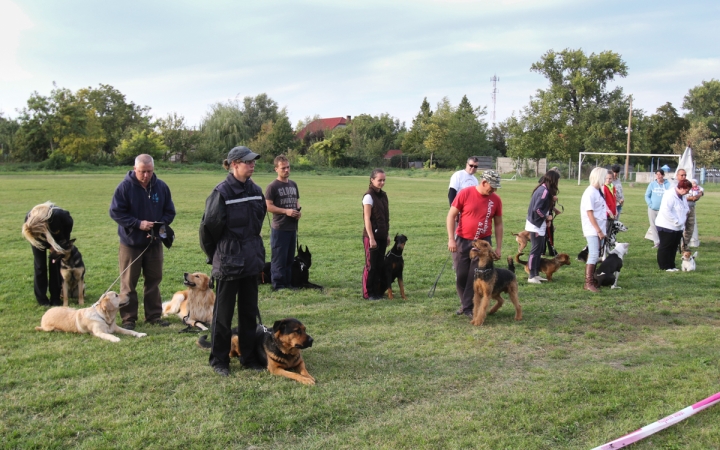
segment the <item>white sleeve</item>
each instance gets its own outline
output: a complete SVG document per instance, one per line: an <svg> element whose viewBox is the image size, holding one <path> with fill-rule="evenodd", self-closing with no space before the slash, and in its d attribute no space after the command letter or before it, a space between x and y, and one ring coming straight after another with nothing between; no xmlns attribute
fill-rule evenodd
<svg viewBox="0 0 720 450"><path fill-rule="evenodd" d="M452 175L450 180L449 189L452 188L456 190L458 193L461 189L459 178L457 175L457 172Z"/></svg>
<svg viewBox="0 0 720 450"><path fill-rule="evenodd" d="M370 194L365 194L365 195L362 200L362 204L364 205L368 205L373 206L374 203L372 198Z"/></svg>

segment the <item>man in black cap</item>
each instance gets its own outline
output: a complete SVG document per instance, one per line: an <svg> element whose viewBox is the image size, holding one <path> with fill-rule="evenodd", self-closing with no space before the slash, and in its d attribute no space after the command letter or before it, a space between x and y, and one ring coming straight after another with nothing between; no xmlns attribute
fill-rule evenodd
<svg viewBox="0 0 720 450"><path fill-rule="evenodd" d="M154 231L157 221L169 226L176 214L169 187L154 174L154 160L150 155L142 154L136 157L134 169L126 174L125 178L116 188L109 211L110 217L118 223L118 234L120 239L119 260L119 268L121 272L121 294L129 297L130 303L120 309L123 328L133 330L138 317L138 297L136 288L141 272L144 277L144 296L145 322L167 327L168 322L161 319L162 311L162 303L159 286L162 280L163 252L160 234Z"/></svg>

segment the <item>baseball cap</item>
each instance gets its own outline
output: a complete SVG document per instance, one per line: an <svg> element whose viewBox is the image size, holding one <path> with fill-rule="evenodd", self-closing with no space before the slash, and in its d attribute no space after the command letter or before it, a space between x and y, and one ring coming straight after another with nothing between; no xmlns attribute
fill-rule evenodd
<svg viewBox="0 0 720 450"><path fill-rule="evenodd" d="M262 156L253 152L248 148L244 146L238 146L230 150L227 157L227 161L230 162L238 160L245 161L251 161L256 160Z"/></svg>
<svg viewBox="0 0 720 450"><path fill-rule="evenodd" d="M496 188L496 189L501 187L500 182L500 174L493 170L487 170L483 172L481 178L489 183L491 187Z"/></svg>

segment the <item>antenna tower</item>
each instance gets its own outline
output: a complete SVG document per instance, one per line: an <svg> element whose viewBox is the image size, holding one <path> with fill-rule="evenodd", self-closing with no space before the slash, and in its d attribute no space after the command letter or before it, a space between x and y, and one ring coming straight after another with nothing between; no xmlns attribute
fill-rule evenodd
<svg viewBox="0 0 720 450"><path fill-rule="evenodd" d="M492 121L494 127L496 120L496 105L497 91L497 83L500 79L495 74L491 79L491 80L493 84L492 97L493 106L492 117Z"/></svg>

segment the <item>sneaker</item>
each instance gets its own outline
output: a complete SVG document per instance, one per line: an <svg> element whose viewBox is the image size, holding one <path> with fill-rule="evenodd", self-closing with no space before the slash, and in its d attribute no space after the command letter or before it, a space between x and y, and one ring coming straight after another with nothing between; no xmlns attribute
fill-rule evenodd
<svg viewBox="0 0 720 450"><path fill-rule="evenodd" d="M528 278L528 283L533 284L541 284L539 277L534 277L532 278Z"/></svg>
<svg viewBox="0 0 720 450"><path fill-rule="evenodd" d="M229 368L221 366L214 366L213 368L214 372L223 377L228 377L230 373Z"/></svg>
<svg viewBox="0 0 720 450"><path fill-rule="evenodd" d="M669 268L671 269L667 269L666 272L676 272L680 270L676 268Z"/></svg>
<svg viewBox="0 0 720 450"><path fill-rule="evenodd" d="M135 323L133 322L124 322L121 324L121 328L128 330L134 330L135 328Z"/></svg>
<svg viewBox="0 0 720 450"><path fill-rule="evenodd" d="M659 243L655 243L653 246L653 248L658 248L659 247Z"/></svg>
<svg viewBox="0 0 720 450"><path fill-rule="evenodd" d="M455 312L457 316L458 315L463 315L464 313L461 307L460 309L459 309Z"/></svg>
<svg viewBox="0 0 720 450"><path fill-rule="evenodd" d="M166 327L170 325L171 324L167 321L160 319L154 319L156 320L146 321L146 323L153 325L157 325L162 327Z"/></svg>
<svg viewBox="0 0 720 450"><path fill-rule="evenodd" d="M536 279L542 282L548 281L547 279L542 277L538 275L534 277Z"/></svg>

